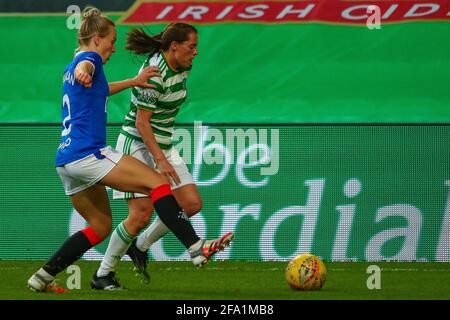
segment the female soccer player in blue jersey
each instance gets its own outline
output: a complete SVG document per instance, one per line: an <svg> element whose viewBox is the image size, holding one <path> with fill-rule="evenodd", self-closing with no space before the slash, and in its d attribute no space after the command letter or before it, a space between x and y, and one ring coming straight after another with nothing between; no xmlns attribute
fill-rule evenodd
<svg viewBox="0 0 450 320"><path fill-rule="evenodd" d="M147 80L158 75L158 69L153 67L145 68L135 78L108 84L102 67L115 51L116 32L114 22L102 15L98 9L88 6L82 13L82 21L78 35L79 51L64 71L61 142L56 154L56 166L65 190L75 208L90 225L86 228L72 235L54 254L42 268L32 275L28 281L29 288L34 291L61 291L54 280L55 276L81 257L84 253L107 237L111 231L112 225L111 211L105 185L124 192L135 192L149 194L159 217L177 237L189 251L194 265L202 265L214 254L229 244L230 238L206 241L199 238L173 196L167 179L140 161L122 153L106 145L106 127L107 97L129 87L154 88ZM108 276L98 281L107 281L110 289L116 289L121 286L115 281L113 272Z"/></svg>

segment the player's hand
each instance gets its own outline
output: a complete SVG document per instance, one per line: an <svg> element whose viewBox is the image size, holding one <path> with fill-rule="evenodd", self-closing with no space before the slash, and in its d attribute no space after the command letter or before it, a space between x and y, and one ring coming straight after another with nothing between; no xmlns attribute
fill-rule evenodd
<svg viewBox="0 0 450 320"><path fill-rule="evenodd" d="M151 66L145 68L141 70L137 76L133 78L134 86L142 87L143 88L155 88L156 86L147 82L149 78L157 77L161 77L159 68L156 66Z"/></svg>
<svg viewBox="0 0 450 320"><path fill-rule="evenodd" d="M92 75L88 73L77 68L75 68L74 73L75 78L77 82L78 82L82 85L88 88L91 88L92 86L92 79L93 79Z"/></svg>
<svg viewBox="0 0 450 320"><path fill-rule="evenodd" d="M168 181L173 181L178 186L181 182L179 177L177 173L171 164L165 158L160 160L156 163L159 172L165 176L170 180Z"/></svg>

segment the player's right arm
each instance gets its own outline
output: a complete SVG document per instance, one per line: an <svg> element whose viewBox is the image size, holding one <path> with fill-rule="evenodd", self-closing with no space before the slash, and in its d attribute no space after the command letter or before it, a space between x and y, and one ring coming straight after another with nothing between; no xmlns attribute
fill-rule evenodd
<svg viewBox="0 0 450 320"><path fill-rule="evenodd" d="M121 81L114 82L110 82L109 85L110 95L115 94L125 89L132 87L138 87L146 89L154 88L157 87L153 84L147 81L151 78L160 77L159 67L155 66L151 66L143 69L137 74L134 78Z"/></svg>
<svg viewBox="0 0 450 320"><path fill-rule="evenodd" d="M74 71L74 75L77 82L88 88L92 87L92 81L95 70L95 67L93 63L89 61L85 60L83 60L77 64Z"/></svg>
<svg viewBox="0 0 450 320"><path fill-rule="evenodd" d="M152 116L153 112L152 110L145 109L138 106L137 111L136 123L136 127L144 143L149 151L152 155L155 162L161 174L165 175L169 180L172 179L177 185L180 183L180 179L178 175L173 167L168 161L156 140L150 121Z"/></svg>
<svg viewBox="0 0 450 320"><path fill-rule="evenodd" d="M148 83L148 79L156 77L160 77L159 69L155 66L151 66L143 69L133 78L115 82L110 82L109 87L110 95L115 94L125 89L135 86L143 88L155 88L155 85ZM92 87L92 81L95 70L95 65L91 62L87 60L83 60L77 64L75 68L74 73L75 78L79 83L88 88Z"/></svg>
<svg viewBox="0 0 450 320"><path fill-rule="evenodd" d="M154 85L153 89L135 88L134 95L137 108L136 120L135 125L144 143L151 154L161 174L165 175L169 180L172 179L176 184L180 184L180 179L172 165L169 163L157 141L153 130L151 126L151 118L153 114L158 107L158 102L164 92L163 85L161 77L156 77L148 80L148 83Z"/></svg>

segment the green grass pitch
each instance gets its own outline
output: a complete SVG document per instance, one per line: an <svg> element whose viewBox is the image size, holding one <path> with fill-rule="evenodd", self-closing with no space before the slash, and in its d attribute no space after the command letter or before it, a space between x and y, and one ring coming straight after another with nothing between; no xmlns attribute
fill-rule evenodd
<svg viewBox="0 0 450 320"><path fill-rule="evenodd" d="M202 269L197 269L189 262L148 262L151 281L149 285L141 283L132 270L132 262L120 262L118 269L118 279L129 290L111 292L91 290L89 283L90 279L100 262L80 261L76 263L81 269L81 289L75 289L63 294L30 292L25 285L30 275L42 265L43 261L0 261L1 284L0 289L0 300L101 300L105 299L136 300L339 300L411 300L450 300L450 263L410 263L386 262L370 263L366 262L326 263L328 270L326 283L321 290L305 292L291 290L285 281L284 274L285 262L212 261ZM367 281L371 274L366 273L369 265L378 265L381 269L381 289L367 289ZM65 287L70 274L64 271L57 277L58 283Z"/></svg>

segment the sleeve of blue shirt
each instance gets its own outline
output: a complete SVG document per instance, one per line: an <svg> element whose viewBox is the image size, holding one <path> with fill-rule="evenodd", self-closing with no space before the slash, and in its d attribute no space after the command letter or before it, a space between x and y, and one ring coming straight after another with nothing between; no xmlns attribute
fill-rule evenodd
<svg viewBox="0 0 450 320"><path fill-rule="evenodd" d="M101 56L98 53L94 52L84 52L80 54L78 63L84 61L88 61L92 63L94 66L95 68L94 75L96 70L101 70L103 65Z"/></svg>

